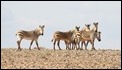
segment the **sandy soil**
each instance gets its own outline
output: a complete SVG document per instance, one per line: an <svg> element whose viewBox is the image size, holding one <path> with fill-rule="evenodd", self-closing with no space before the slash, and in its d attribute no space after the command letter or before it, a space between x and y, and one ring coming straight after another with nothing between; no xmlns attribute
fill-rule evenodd
<svg viewBox="0 0 122 70"><path fill-rule="evenodd" d="M11 48L3 48L5 49L1 49L1 69L61 69L59 68L64 69L121 69L121 51L119 50L108 50L100 49L96 51L84 50L55 50L55 51L51 49L43 49L39 50L35 49L30 50L28 49L22 49L22 51L17 51L17 49Z"/></svg>

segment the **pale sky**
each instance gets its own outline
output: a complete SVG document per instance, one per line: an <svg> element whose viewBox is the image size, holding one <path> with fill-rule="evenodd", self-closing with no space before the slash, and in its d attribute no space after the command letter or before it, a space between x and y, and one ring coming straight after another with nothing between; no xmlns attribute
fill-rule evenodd
<svg viewBox="0 0 122 70"><path fill-rule="evenodd" d="M16 31L19 30L25 30L27 31L35 29L39 25L45 25L44 32L44 36L40 36L38 42L39 40L39 45L42 47L53 49L53 43L51 42L52 36L55 31L64 31L62 32L68 31L72 29L74 29L75 26L80 26L82 30L85 24L91 24L94 22L98 22L99 24L98 30L101 31L101 42L95 41L95 48L98 49L121 49L121 1L1 1L1 43L2 41L1 47L4 48L18 48L16 41L17 41L17 37L15 35ZM22 40L21 44L21 48L29 48L30 40ZM63 50L65 47L64 42L62 41L60 45ZM32 48L36 46L35 41L32 46ZM89 50L91 47L90 43L88 46ZM57 45L56 48L58 49Z"/></svg>

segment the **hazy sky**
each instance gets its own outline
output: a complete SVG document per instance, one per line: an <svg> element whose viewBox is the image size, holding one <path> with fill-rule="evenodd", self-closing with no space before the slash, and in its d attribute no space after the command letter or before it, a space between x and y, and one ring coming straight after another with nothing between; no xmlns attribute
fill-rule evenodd
<svg viewBox="0 0 122 70"><path fill-rule="evenodd" d="M1 40L2 44L1 45L2 48L18 48L16 41L17 41L15 34L17 30L27 30L27 31L35 29L39 25L45 25L44 34L44 36L40 36L39 39L39 45L46 48L53 48L53 43L51 42L52 36L55 31L68 31L72 29L74 29L75 26L80 26L82 30L85 24L91 24L94 22L99 22L99 31L101 31L101 42L95 41L95 48L98 49L121 49L121 1L1 1L1 33L2 31ZM21 43L21 47L24 48L29 48L30 40L23 40ZM60 46L62 47L60 48L65 48L64 43L65 42L61 42ZM32 46L32 48L36 46L35 41ZM91 48L91 44L87 47L90 49Z"/></svg>

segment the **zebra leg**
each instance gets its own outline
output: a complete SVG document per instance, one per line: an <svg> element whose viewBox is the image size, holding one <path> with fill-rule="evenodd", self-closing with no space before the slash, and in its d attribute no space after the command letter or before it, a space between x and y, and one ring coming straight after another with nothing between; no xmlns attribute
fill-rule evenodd
<svg viewBox="0 0 122 70"><path fill-rule="evenodd" d="M66 49L67 51L68 47L67 42L65 40Z"/></svg>
<svg viewBox="0 0 122 70"><path fill-rule="evenodd" d="M71 47L72 51L74 46L73 45L75 44L71 43Z"/></svg>
<svg viewBox="0 0 122 70"><path fill-rule="evenodd" d="M76 43L75 47L76 45L76 50L78 50L78 45Z"/></svg>
<svg viewBox="0 0 122 70"><path fill-rule="evenodd" d="M53 46L54 44L53 48L55 51L55 48L56 40L54 40Z"/></svg>
<svg viewBox="0 0 122 70"><path fill-rule="evenodd" d="M76 48L77 51L77 45L78 44L74 43L74 50Z"/></svg>
<svg viewBox="0 0 122 70"><path fill-rule="evenodd" d="M72 49L71 44L70 42L69 46L70 48L69 47L70 51Z"/></svg>
<svg viewBox="0 0 122 70"><path fill-rule="evenodd" d="M39 41L35 40L38 50L40 50L40 49L38 45L38 42Z"/></svg>
<svg viewBox="0 0 122 70"><path fill-rule="evenodd" d="M78 50L80 50L80 42L76 44L78 44Z"/></svg>
<svg viewBox="0 0 122 70"><path fill-rule="evenodd" d="M59 48L59 50L61 50L60 45L60 41L59 39L57 45Z"/></svg>
<svg viewBox="0 0 122 70"><path fill-rule="evenodd" d="M96 50L94 46L94 41L92 44L92 50Z"/></svg>
<svg viewBox="0 0 122 70"><path fill-rule="evenodd" d="M94 41L91 42L92 46L91 50L96 50L94 47Z"/></svg>
<svg viewBox="0 0 122 70"><path fill-rule="evenodd" d="M74 51L76 47L77 50L77 46L76 43L74 43L73 47Z"/></svg>
<svg viewBox="0 0 122 70"><path fill-rule="evenodd" d="M71 43L68 43L68 50L71 50Z"/></svg>
<svg viewBox="0 0 122 70"><path fill-rule="evenodd" d="M31 50L31 45L32 45L34 40L32 40L30 44L29 50Z"/></svg>
<svg viewBox="0 0 122 70"><path fill-rule="evenodd" d="M83 43L85 42L81 42L81 50L83 50Z"/></svg>
<svg viewBox="0 0 122 70"><path fill-rule="evenodd" d="M75 48L75 44L76 43L72 42L72 48L70 49L74 50Z"/></svg>
<svg viewBox="0 0 122 70"><path fill-rule="evenodd" d="M20 41L17 41L18 46L18 50L21 50L20 45Z"/></svg>
<svg viewBox="0 0 122 70"><path fill-rule="evenodd" d="M87 47L89 42L88 40L86 44L85 42L85 50L87 50Z"/></svg>
<svg viewBox="0 0 122 70"><path fill-rule="evenodd" d="M20 46L20 44L22 40L23 39L21 39L17 41L18 46L18 50L22 50Z"/></svg>

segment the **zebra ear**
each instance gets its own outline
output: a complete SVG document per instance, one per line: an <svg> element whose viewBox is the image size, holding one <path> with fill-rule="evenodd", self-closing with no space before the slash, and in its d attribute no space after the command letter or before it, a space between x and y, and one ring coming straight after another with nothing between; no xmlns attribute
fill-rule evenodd
<svg viewBox="0 0 122 70"><path fill-rule="evenodd" d="M44 25L41 27L44 28L46 26Z"/></svg>
<svg viewBox="0 0 122 70"><path fill-rule="evenodd" d="M100 30L99 33L100 34L101 34Z"/></svg>
<svg viewBox="0 0 122 70"><path fill-rule="evenodd" d="M38 26L41 28L41 25Z"/></svg>
<svg viewBox="0 0 122 70"><path fill-rule="evenodd" d="M95 25L94 21L93 24Z"/></svg>
<svg viewBox="0 0 122 70"><path fill-rule="evenodd" d="M77 29L80 27L76 26L74 27Z"/></svg>

